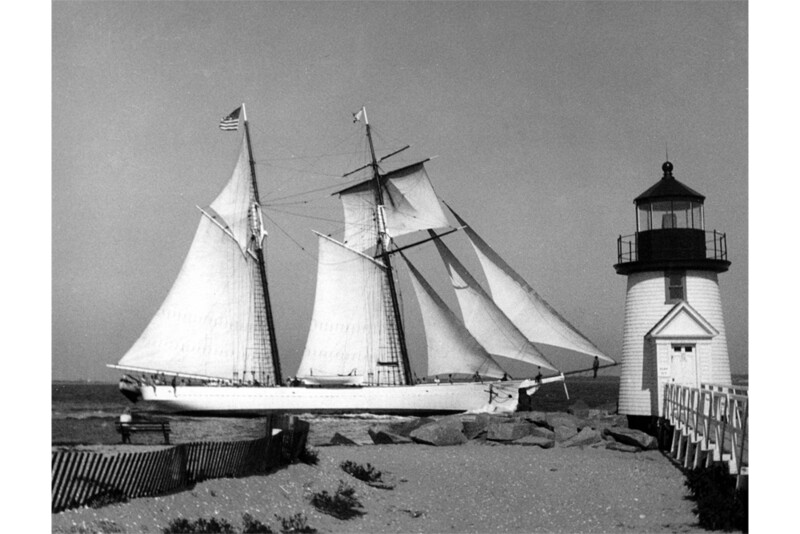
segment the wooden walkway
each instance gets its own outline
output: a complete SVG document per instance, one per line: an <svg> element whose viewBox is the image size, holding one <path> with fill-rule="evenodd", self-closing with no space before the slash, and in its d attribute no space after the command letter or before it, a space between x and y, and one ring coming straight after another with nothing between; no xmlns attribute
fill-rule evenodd
<svg viewBox="0 0 800 534"><path fill-rule="evenodd" d="M748 450L748 392L746 387L709 384L701 384L700 389L673 384L668 384L665 390L663 416L671 429L670 453L684 468L691 469L710 466L719 462L726 463L731 474L737 476L737 487L743 483L749 473Z"/></svg>

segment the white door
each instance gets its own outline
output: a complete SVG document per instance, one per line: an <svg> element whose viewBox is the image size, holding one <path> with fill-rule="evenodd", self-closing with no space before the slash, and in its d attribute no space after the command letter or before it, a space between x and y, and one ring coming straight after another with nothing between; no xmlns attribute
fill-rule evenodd
<svg viewBox="0 0 800 534"><path fill-rule="evenodd" d="M688 344L672 344L670 375L673 382L682 385L693 387L699 387L697 373L697 359L696 346Z"/></svg>

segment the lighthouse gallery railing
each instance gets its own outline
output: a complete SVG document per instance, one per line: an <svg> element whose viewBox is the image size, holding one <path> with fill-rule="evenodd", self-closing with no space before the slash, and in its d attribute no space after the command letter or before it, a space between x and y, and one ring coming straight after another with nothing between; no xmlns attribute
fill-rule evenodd
<svg viewBox="0 0 800 534"><path fill-rule="evenodd" d="M725 233L714 230L710 231L705 231L705 255L706 259L719 260L727 261L727 241ZM617 263L626 263L639 261L638 233L624 236L619 236L617 242L618 258ZM652 230L649 232L656 232L659 230Z"/></svg>

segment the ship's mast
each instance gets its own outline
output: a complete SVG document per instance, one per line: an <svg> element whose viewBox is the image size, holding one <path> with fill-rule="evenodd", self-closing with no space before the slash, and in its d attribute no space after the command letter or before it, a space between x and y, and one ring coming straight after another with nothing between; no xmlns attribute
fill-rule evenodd
<svg viewBox="0 0 800 534"><path fill-rule="evenodd" d="M392 310L398 338L402 368L406 384L412 384L413 382L401 316L389 252L390 237L386 231L386 226L383 195L383 186L371 134L371 129L366 114L366 109L362 108L371 158L376 208L376 214L378 233L376 256L381 258L386 268L386 278L391 299Z"/></svg>
<svg viewBox="0 0 800 534"><path fill-rule="evenodd" d="M274 324L266 272L266 266L263 254L261 235L254 235L255 239L255 245L254 250L256 257L262 284L266 317L269 336L270 348L275 382L274 386L282 384L282 377ZM254 209L260 210L260 201L256 176L255 163L253 155L248 122L244 104L242 104L242 108L251 174L254 203Z"/></svg>

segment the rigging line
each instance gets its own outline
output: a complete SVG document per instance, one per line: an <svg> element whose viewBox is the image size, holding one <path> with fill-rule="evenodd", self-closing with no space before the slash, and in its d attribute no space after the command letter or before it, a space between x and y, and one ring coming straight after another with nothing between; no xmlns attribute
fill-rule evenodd
<svg viewBox="0 0 800 534"><path fill-rule="evenodd" d="M345 136L330 146L331 152L352 138L358 135L358 132L354 132ZM285 150L291 154L295 152L286 146L280 144L276 141L272 141L282 149ZM267 137L271 135L258 126L254 126L251 124L252 128L262 133ZM304 158L308 157L302 152L300 152L300 158ZM350 152L346 152L344 155L350 154Z"/></svg>
<svg viewBox="0 0 800 534"><path fill-rule="evenodd" d="M321 176L336 178L341 178L341 175L324 172L286 166L275 165L267 163L261 163L257 161L255 165L267 168L284 170L293 171L300 174L316 175Z"/></svg>
<svg viewBox="0 0 800 534"><path fill-rule="evenodd" d="M287 232L279 225L277 224L275 220L271 218L268 214L264 213L264 216L280 231L303 252L313 257L306 249Z"/></svg>
<svg viewBox="0 0 800 534"><path fill-rule="evenodd" d="M262 205L266 207L287 206L295 206L306 205L328 199L325 197L320 197L315 199L302 200L286 202L266 203Z"/></svg>
<svg viewBox="0 0 800 534"><path fill-rule="evenodd" d="M343 156L350 156L359 154L359 152L348 151L348 152L327 153L305 156L298 156L292 155L291 157L281 158L260 158L264 161L275 161L294 160L301 159L299 160L312 159L321 159L326 157Z"/></svg>
<svg viewBox="0 0 800 534"><path fill-rule="evenodd" d="M328 189L334 189L342 187L348 187L349 185L358 183L363 180L350 180L344 183L329 185L314 189L281 197L270 199L271 202L284 200L307 194L314 193Z"/></svg>
<svg viewBox="0 0 800 534"><path fill-rule="evenodd" d="M271 211L292 215L298 217L317 220L328 222L333 222L338 223L342 222L338 219L334 219L314 216L300 214L285 210L277 209L272 207Z"/></svg>

